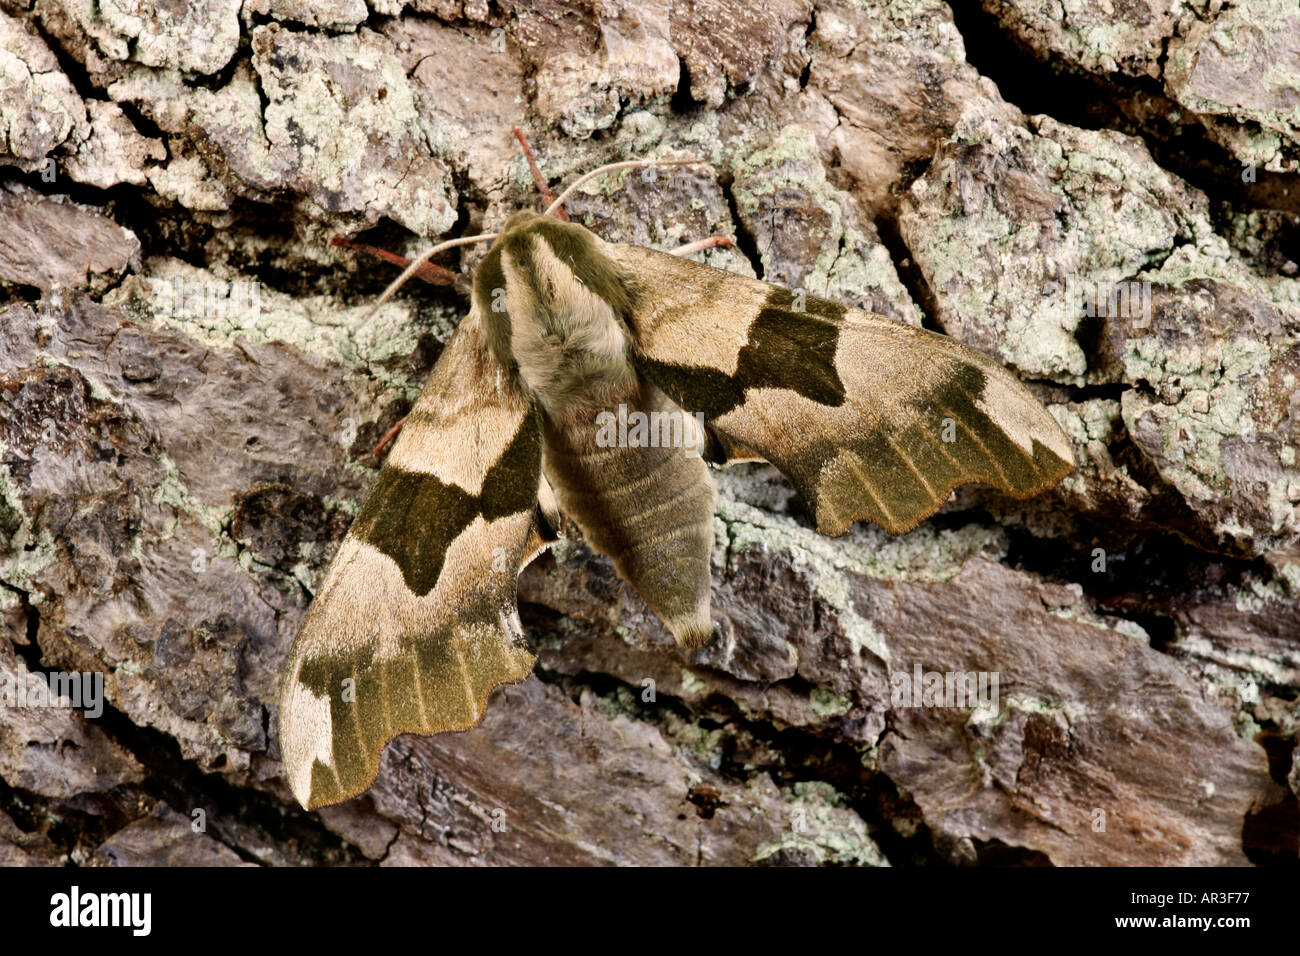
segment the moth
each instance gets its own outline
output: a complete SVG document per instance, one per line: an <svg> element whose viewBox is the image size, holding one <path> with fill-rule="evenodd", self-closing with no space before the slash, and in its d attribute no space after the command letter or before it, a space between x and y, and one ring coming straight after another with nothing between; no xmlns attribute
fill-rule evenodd
<svg viewBox="0 0 1300 956"><path fill-rule="evenodd" d="M558 214L566 197L596 174L655 162L632 161L599 168L576 182L543 213L515 212L497 233L442 242L413 262L382 298L442 249L477 241L493 242L473 276L470 309L446 345L304 617L281 684L280 748L293 794L308 809L354 797L373 784L384 745L398 734L463 730L480 723L493 688L526 678L535 663L518 617L518 573L553 541L564 513L640 595L682 647L700 648L711 638L710 571L716 491L709 466L763 459L778 468L803 497L820 533L839 536L860 519L899 534L935 512L959 483L985 482L1024 498L1049 489L1074 466L1070 444L1052 416L1014 376L980 352L944 335L636 245L609 242ZM653 443L609 440L611 415L671 418L679 440Z"/></svg>

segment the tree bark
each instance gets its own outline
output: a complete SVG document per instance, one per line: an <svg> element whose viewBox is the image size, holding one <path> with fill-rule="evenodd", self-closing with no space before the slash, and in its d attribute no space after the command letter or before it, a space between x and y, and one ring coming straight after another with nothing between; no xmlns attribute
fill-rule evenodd
<svg viewBox="0 0 1300 956"><path fill-rule="evenodd" d="M0 862L38 864L1217 864L1294 862L1300 847L1300 467L1300 284L1297 280L1300 18L1285 0L1208 10L1192 0L1169 0L1056 22L1022 4L925 0L567 2L210 0L119 18L115 6L37 1L0 12L0 565L0 685L27 687L73 671L103 680L103 711L6 703L0 722ZM552 189L605 162L667 154L706 156L710 165L639 171L586 185L568 212L604 238L662 248L721 233L738 242L701 254L706 263L950 333L998 358L1030 384L1069 434L1079 466L1052 493L1021 503L971 487L906 536L860 525L840 540L817 535L799 498L769 465L718 472L712 645L684 652L575 529L520 581L522 620L541 657L533 677L494 694L484 724L470 732L393 741L366 795L308 814L288 794L276 742L278 674L312 594L376 473L375 444L407 410L468 302L457 288L413 284L366 322L361 319L396 270L330 242L343 235L409 256L436 240L498 227L511 212L540 207L512 128L525 130ZM995 677L998 695L982 706L915 706L927 674ZM468 274L485 250L466 246L440 262Z"/></svg>

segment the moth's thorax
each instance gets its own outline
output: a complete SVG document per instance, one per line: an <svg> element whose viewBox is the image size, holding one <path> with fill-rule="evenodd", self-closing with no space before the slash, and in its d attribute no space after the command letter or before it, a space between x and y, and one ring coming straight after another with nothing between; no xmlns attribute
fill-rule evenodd
<svg viewBox="0 0 1300 956"><path fill-rule="evenodd" d="M629 334L621 313L626 310L628 292L616 266L599 251L599 240L582 226L526 213L512 216L476 273L474 296L491 348L505 367L514 369L547 414L561 420L592 414L615 403L636 386L636 375L631 363Z"/></svg>

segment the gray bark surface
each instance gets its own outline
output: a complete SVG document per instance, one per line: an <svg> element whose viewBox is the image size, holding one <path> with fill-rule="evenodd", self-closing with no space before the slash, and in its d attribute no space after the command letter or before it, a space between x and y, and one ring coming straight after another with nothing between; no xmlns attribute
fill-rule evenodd
<svg viewBox="0 0 1300 956"><path fill-rule="evenodd" d="M103 675L104 711L6 706L0 713L0 864L285 864L942 864L1169 865L1294 863L1300 848L1300 242L1300 18L1293 1L1143 0L1099 15L1088 2L1053 5L931 0L374 1L206 0L178 5L4 0L0 9L0 675L9 684L53 671ZM368 794L312 814L297 807L282 775L277 742L277 680L305 607L376 473L375 442L406 412L468 302L453 289L411 285L367 323L361 318L396 270L330 243L346 235L411 256L434 240L493 228L538 199L511 128L524 128L553 187L607 161L694 153L710 162L597 180L572 200L570 213L605 238L665 249L715 233L739 239L704 262L953 334L1003 361L1036 391L1067 432L1080 466L1051 493L1020 503L979 488L961 488L937 516L898 538L861 525L839 540L818 536L791 488L767 465L717 472L713 645L685 652L575 530L520 581L522 619L541 656L533 677L495 693L483 725L466 733L394 741ZM994 707L905 707L895 681L916 672L997 672ZM485 250L467 246L440 261L468 273ZM1138 308L1107 305L1115 286L1143 291Z"/></svg>

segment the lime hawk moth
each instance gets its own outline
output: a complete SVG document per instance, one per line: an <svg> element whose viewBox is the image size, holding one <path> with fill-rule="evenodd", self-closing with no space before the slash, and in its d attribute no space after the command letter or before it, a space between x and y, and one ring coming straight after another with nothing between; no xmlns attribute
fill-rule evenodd
<svg viewBox="0 0 1300 956"><path fill-rule="evenodd" d="M1021 498L1049 489L1073 467L1072 451L1056 421L1022 384L987 356L947 336L639 246L608 242L561 215L564 199L592 175L649 162L616 163L581 178L543 213L517 212L495 234L443 242L415 261L384 297L442 248L493 240L473 277L470 309L446 345L304 618L280 686L280 746L291 790L309 809L355 796L372 785L385 744L401 732L431 734L478 725L494 687L525 678L535 664L517 613L518 572L553 542L563 513L646 602L681 646L700 647L711 638L710 596L715 488L708 465L760 459L775 465L802 495L821 533L838 536L860 519L903 533L937 510L957 484L980 480ZM597 442L598 424L620 405L640 412L676 414L689 433L676 448Z"/></svg>

